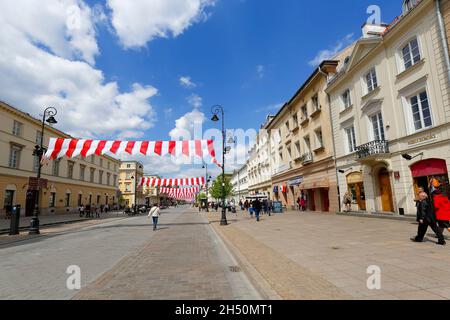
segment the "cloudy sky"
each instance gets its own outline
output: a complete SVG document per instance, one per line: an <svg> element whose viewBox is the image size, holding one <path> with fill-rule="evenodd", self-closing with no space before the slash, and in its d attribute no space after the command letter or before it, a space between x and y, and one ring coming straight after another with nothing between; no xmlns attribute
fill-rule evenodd
<svg viewBox="0 0 450 320"><path fill-rule="evenodd" d="M192 132L195 122L202 123L203 132L217 125L210 121L212 105L219 104L225 107L227 129L243 129L258 128L268 113L276 113L278 107L288 100L320 60L328 58L360 36L360 27L367 18L366 9L370 4L378 4L382 10L382 21L389 22L400 13L401 1L344 0L338 1L254 0L37 0L1 0L0 5L0 99L35 116L39 115L45 105L58 108L58 128L80 138L159 140L175 139L187 131ZM142 160L148 173L157 173L167 177L202 175L201 165L189 166L155 158ZM242 145L236 153L243 155L248 151Z"/></svg>

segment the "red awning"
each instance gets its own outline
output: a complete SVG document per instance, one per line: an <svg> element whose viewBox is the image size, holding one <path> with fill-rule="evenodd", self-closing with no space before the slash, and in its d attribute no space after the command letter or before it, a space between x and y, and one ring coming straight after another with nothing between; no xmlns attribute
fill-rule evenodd
<svg viewBox="0 0 450 320"><path fill-rule="evenodd" d="M419 162L411 166L411 170L413 178L430 176L434 175L438 175L447 174L448 172L445 160L437 159L428 159Z"/></svg>

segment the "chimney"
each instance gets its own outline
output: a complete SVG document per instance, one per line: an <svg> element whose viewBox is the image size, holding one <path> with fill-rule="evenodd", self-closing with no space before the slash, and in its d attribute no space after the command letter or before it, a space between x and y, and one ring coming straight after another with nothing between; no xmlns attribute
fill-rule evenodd
<svg viewBox="0 0 450 320"><path fill-rule="evenodd" d="M362 27L362 31L363 37L364 39L376 37L380 37L386 29L389 26L386 24L380 24L380 25L365 23Z"/></svg>

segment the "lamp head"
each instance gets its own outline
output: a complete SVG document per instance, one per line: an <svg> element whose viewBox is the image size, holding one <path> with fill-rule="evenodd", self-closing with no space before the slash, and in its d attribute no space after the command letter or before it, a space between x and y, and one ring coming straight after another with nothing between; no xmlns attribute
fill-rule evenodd
<svg viewBox="0 0 450 320"><path fill-rule="evenodd" d="M47 123L52 124L57 124L57 122L55 118L53 117L55 116L50 116L46 121Z"/></svg>
<svg viewBox="0 0 450 320"><path fill-rule="evenodd" d="M405 160L409 161L412 160L413 157L411 155L407 154L403 154L402 156Z"/></svg>
<svg viewBox="0 0 450 320"><path fill-rule="evenodd" d="M215 114L212 118L211 120L215 122L219 121L219 118L217 114Z"/></svg>

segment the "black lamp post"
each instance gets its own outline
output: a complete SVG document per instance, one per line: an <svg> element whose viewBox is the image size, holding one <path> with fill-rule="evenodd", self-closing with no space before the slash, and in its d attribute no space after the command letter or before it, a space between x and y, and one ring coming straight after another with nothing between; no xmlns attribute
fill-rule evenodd
<svg viewBox="0 0 450 320"><path fill-rule="evenodd" d="M209 199L208 195L209 189L209 185L210 179L208 175L208 164L204 162L202 168L205 169L205 174L206 190L206 194L207 200L206 198L207 204L206 211L209 212L209 203L208 199Z"/></svg>
<svg viewBox="0 0 450 320"><path fill-rule="evenodd" d="M33 217L30 223L29 235L35 235L40 234L39 217L38 219L39 214L40 186L41 170L42 166L41 161L42 157L47 150L43 147L43 142L45 126L45 122L52 124L58 123L54 117L57 113L56 109L52 107L47 107L44 111L42 119L41 133L39 145L36 145L33 154L34 156L38 157L37 180L37 189Z"/></svg>
<svg viewBox="0 0 450 320"><path fill-rule="evenodd" d="M225 155L226 151L225 142L226 136L225 138L224 116L224 112L223 107L219 105L214 105L211 110L213 115L213 116L211 120L217 123L220 119L218 115L221 114L222 118L221 117L222 123L222 215L220 223L221 226L225 226L229 223L227 223L225 203Z"/></svg>

